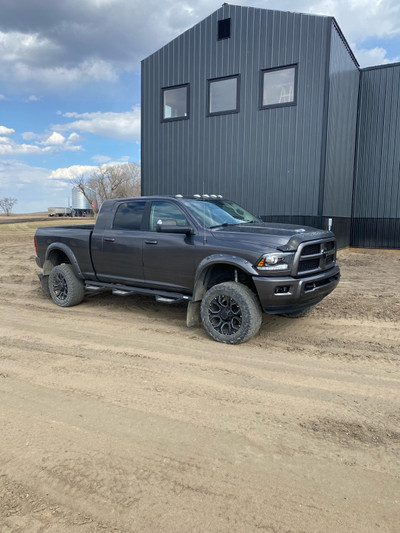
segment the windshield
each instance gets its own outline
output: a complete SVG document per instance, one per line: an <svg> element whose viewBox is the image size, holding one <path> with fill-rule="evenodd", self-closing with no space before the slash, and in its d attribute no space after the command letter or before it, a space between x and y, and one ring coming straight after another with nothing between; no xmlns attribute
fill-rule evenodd
<svg viewBox="0 0 400 533"><path fill-rule="evenodd" d="M259 223L262 221L237 204L231 201L223 200L206 200L182 199L183 203L187 206L200 223L207 228L211 228L221 226L242 224L243 223Z"/></svg>

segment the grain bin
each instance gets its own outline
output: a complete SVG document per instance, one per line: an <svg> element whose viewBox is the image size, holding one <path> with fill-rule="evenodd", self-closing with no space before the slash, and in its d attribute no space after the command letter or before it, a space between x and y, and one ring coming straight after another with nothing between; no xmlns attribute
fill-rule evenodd
<svg viewBox="0 0 400 533"><path fill-rule="evenodd" d="M73 187L72 192L72 207L74 216L88 216L93 214L92 207L90 203L83 194L81 190L77 187ZM85 186L85 192L89 198L95 198L95 192Z"/></svg>
<svg viewBox="0 0 400 533"><path fill-rule="evenodd" d="M81 191L78 187L73 187L72 192L72 208L75 210L91 210L91 206ZM91 192L89 189L87 192L90 194Z"/></svg>

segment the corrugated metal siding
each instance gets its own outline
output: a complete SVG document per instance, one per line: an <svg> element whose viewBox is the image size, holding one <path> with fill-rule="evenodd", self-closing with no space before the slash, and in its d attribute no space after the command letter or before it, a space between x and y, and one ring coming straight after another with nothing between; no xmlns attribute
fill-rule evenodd
<svg viewBox="0 0 400 533"><path fill-rule="evenodd" d="M331 18L226 5L142 62L142 104L143 108L142 141L142 194L192 194L198 192L220 193L240 202L255 213L262 215L318 216L319 207L321 163L324 128L325 83L327 68L326 57L329 41ZM297 106L260 110L260 70L298 63L298 85ZM206 117L207 79L225 76L240 73L241 79L240 112L236 114ZM190 83L190 119L167 123L160 123L160 88L184 83ZM217 41L217 21L231 17L231 38Z"/></svg>
<svg viewBox="0 0 400 533"><path fill-rule="evenodd" d="M369 219L400 219L400 103L399 99L400 89L400 64L362 70L360 89L359 118L354 198L353 217Z"/></svg>
<svg viewBox="0 0 400 533"><path fill-rule="evenodd" d="M329 101L327 131L327 140L325 178L323 212L324 216L351 217L354 167L358 96L359 86L359 70L352 58L335 25L332 25L329 73Z"/></svg>
<svg viewBox="0 0 400 533"><path fill-rule="evenodd" d="M371 248L379 248L400 249L400 218L379 219L359 218L353 218L351 225L351 238L350 245L354 247Z"/></svg>

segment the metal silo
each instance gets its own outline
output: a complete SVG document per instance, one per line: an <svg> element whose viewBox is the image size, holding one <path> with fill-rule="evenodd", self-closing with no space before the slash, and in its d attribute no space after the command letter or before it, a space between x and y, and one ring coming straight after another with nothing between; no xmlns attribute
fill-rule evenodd
<svg viewBox="0 0 400 533"><path fill-rule="evenodd" d="M92 210L91 206L88 201L82 193L81 190L77 187L73 187L72 192L72 208L75 210Z"/></svg>
<svg viewBox="0 0 400 533"><path fill-rule="evenodd" d="M82 193L79 187L73 187L72 192L72 204L73 216L89 216L93 214L93 210L91 204ZM85 191L89 199L95 200L95 192L91 189L85 186Z"/></svg>

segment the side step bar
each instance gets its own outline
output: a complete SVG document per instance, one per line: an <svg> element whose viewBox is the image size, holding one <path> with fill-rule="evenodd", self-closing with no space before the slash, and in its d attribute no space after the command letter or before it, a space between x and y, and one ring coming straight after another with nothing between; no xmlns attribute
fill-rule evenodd
<svg viewBox="0 0 400 533"><path fill-rule="evenodd" d="M92 291L97 291L106 289L111 290L113 294L122 296L132 294L140 294L154 296L158 302L167 303L176 303L180 301L192 301L192 297L184 294L165 291L160 291L152 289L148 289L139 287L134 287L117 284L88 281L85 284L85 288Z"/></svg>

